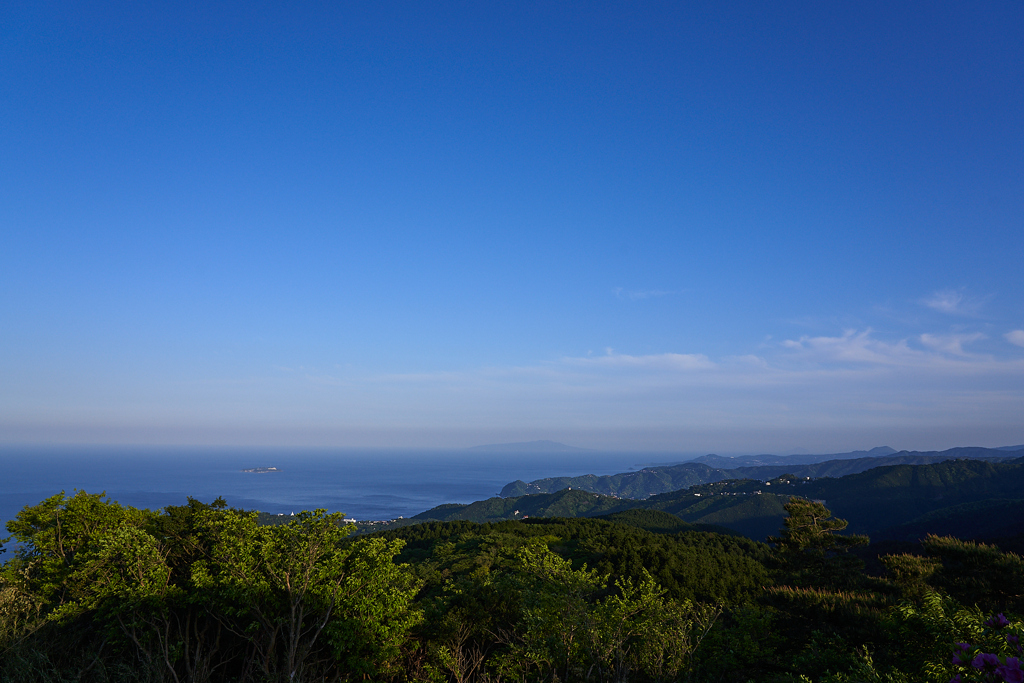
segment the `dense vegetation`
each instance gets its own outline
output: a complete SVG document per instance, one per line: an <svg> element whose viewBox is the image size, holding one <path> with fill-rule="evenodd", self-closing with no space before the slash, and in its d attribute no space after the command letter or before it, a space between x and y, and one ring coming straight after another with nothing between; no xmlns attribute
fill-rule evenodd
<svg viewBox="0 0 1024 683"><path fill-rule="evenodd" d="M786 502L784 523L768 544L695 526L661 509L632 509L593 518L536 518L480 524L468 521L431 522L355 537L340 515L317 510L278 520L226 507L221 499L207 505L194 500L156 512L127 507L80 491L72 496L58 495L25 509L7 526L17 544L0 571L0 681L430 681L454 683L516 681L945 681L1019 681L1020 614L1024 606L1024 559L996 547L937 535L877 558L863 536L845 535L845 524L819 503L795 496ZM809 485L780 484L797 492Z"/></svg>

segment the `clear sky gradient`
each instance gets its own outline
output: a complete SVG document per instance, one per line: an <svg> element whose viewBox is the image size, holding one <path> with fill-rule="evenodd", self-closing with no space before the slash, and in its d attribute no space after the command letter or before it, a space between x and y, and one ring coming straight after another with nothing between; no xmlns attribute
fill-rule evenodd
<svg viewBox="0 0 1024 683"><path fill-rule="evenodd" d="M32 2L0 7L0 443L120 443L442 447L546 438L596 448L701 452L842 450L880 445L919 449L1024 443L1024 9L1020 2L822 3L340 3Z"/></svg>

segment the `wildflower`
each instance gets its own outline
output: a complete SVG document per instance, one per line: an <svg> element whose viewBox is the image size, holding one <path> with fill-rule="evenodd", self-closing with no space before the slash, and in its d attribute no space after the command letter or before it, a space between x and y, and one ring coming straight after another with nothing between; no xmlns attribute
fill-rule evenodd
<svg viewBox="0 0 1024 683"><path fill-rule="evenodd" d="M969 651L971 646L967 643L956 643L956 649L951 660L954 665L967 665L970 659L969 654L964 654Z"/></svg>
<svg viewBox="0 0 1024 683"><path fill-rule="evenodd" d="M1000 629L1008 626L1009 622L1002 612L998 614L985 622L985 625L992 628Z"/></svg>
<svg viewBox="0 0 1024 683"><path fill-rule="evenodd" d="M950 679L949 683L962 683L962 679L960 674L956 674L952 679Z"/></svg>
<svg viewBox="0 0 1024 683"><path fill-rule="evenodd" d="M1021 671L1019 659L1012 657L1007 657L1005 664L996 668L995 673L1003 679L1007 683L1024 683L1024 671Z"/></svg>
<svg viewBox="0 0 1024 683"><path fill-rule="evenodd" d="M998 656L990 653L979 653L974 659L971 665L976 669L983 669L989 667L993 668L1000 665Z"/></svg>

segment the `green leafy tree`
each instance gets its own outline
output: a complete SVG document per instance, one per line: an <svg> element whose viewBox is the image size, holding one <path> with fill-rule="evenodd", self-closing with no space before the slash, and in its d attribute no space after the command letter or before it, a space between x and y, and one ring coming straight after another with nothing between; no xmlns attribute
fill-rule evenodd
<svg viewBox="0 0 1024 683"><path fill-rule="evenodd" d="M28 506L19 512L15 519L7 522L7 528L21 545L14 562L4 566L6 577L43 601L52 610L78 598L77 591L82 589L80 577L82 569L94 563L103 546L101 539L119 529L131 528L142 529L153 528L156 523L156 513L123 506L107 499L104 494L90 494L78 490L74 496L68 497L62 492L43 501L35 506Z"/></svg>
<svg viewBox="0 0 1024 683"><path fill-rule="evenodd" d="M781 566L786 582L799 586L846 588L855 585L862 575L863 562L848 552L853 548L869 544L868 537L860 535L845 536L837 534L848 526L847 520L833 518L831 512L821 503L794 497L784 507L788 514L779 537L769 537L768 542L774 544L777 558Z"/></svg>
<svg viewBox="0 0 1024 683"><path fill-rule="evenodd" d="M256 513L218 512L209 516L214 539L209 558L193 563L193 580L198 588L209 590L226 626L251 644L253 665L267 679L299 681L334 669L337 658L347 663L347 674L373 675L390 667L418 614L409 608L418 587L405 570L392 562L402 543L371 539L351 544L344 542L351 530L342 523L342 514L318 510L300 513L293 522L278 526L258 526Z"/></svg>
<svg viewBox="0 0 1024 683"><path fill-rule="evenodd" d="M953 595L964 604L976 605L987 611L1024 611L1024 558L1014 553L1004 552L994 545L961 540L951 537L941 537L929 535L921 543L926 554L942 564L932 578L932 583Z"/></svg>
<svg viewBox="0 0 1024 683"><path fill-rule="evenodd" d="M27 606L35 607L35 619L22 621L20 636L25 637L48 624L55 634L80 631L98 654L108 647L133 650L145 663L145 670L161 676L168 673L175 680L174 663L176 643L168 630L169 602L178 590L173 584L161 542L149 532L157 529L157 513L121 506L102 495L78 491L72 498L59 493L36 506L26 507L6 526L22 544L15 559L5 565L2 577L5 595L18 596L23 615ZM51 647L59 660L63 654L58 642L35 639L42 652Z"/></svg>

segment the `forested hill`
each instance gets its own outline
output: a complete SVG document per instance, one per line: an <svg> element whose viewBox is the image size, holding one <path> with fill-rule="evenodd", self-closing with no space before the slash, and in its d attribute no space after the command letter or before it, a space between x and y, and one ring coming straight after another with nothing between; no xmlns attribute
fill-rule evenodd
<svg viewBox="0 0 1024 683"><path fill-rule="evenodd" d="M687 489L648 496L642 500L620 498L576 489L506 498L497 497L466 505L447 505L429 510L413 518L419 520L458 520L490 522L531 517L595 517L630 510L657 510L670 513L687 523L723 527L759 540L777 531L785 514L782 506L793 496L825 501L836 514L850 521L850 531L891 539L919 538L927 533L950 529L972 538L992 538L1012 535L1020 531L1002 513L1018 511L1024 506L1024 458L1002 462L961 459L923 464L902 464L885 466L836 478L811 479L786 475L765 482L747 477L691 486ZM959 514L970 514L974 526L965 530L957 521Z"/></svg>
<svg viewBox="0 0 1024 683"><path fill-rule="evenodd" d="M555 477L526 482L519 480L506 485L499 494L503 497L516 497L531 494L555 492L566 488L581 489L606 495L642 499L652 495L684 489L694 485L732 479L748 478L765 481L784 474L792 474L802 478L839 477L862 472L882 466L931 464L953 459L969 458L978 460L1003 461L1018 457L1021 452L975 447L926 452L902 451L889 455L834 459L822 462L798 464L754 465L729 468L711 465L731 459L715 456L714 460L707 456L708 462L691 462L667 466L649 467L638 471L601 476Z"/></svg>
<svg viewBox="0 0 1024 683"><path fill-rule="evenodd" d="M923 518L940 519L948 514L949 509L966 504L983 505L991 502L1024 499L1024 457L1004 462L995 462L961 459L921 466L899 465L879 468L835 479L822 479L807 483L805 497L825 500L835 514L850 520L850 532L889 535L888 528L912 523ZM986 525L1000 520L978 520Z"/></svg>
<svg viewBox="0 0 1024 683"><path fill-rule="evenodd" d="M723 456L712 454L696 457L690 462L697 462L720 468L731 469L739 467L775 465L786 465L790 466L817 463L834 460L845 460L869 457L879 457L896 454L896 450L886 446L863 450L840 453L811 455L807 454L781 455L768 454L733 456Z"/></svg>
<svg viewBox="0 0 1024 683"><path fill-rule="evenodd" d="M633 510L655 510L669 513L698 529L737 532L757 540L777 531L785 514L783 506L796 489L776 482L777 494L762 490L766 488L762 482L751 480L736 480L695 486L688 490L652 496L642 501L618 498L580 490L565 489L554 493L529 495L511 498L497 497L465 505L446 505L431 509L412 518L419 521L454 521L495 522L507 520L543 517L597 517Z"/></svg>

